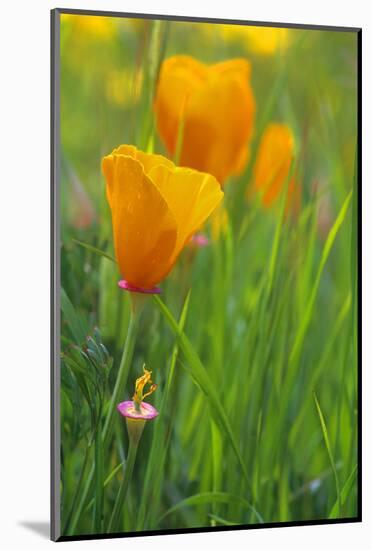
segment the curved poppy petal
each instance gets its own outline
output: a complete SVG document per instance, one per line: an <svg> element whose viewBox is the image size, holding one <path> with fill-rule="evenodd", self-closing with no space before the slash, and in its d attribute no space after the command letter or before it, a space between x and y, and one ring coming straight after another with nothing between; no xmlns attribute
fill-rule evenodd
<svg viewBox="0 0 371 550"><path fill-rule="evenodd" d="M223 198L223 193L217 180L211 175L190 169L182 168L176 168L172 170L162 164L152 168L149 175L161 192L176 220L178 227L178 237L174 254L175 258L189 239L202 225Z"/></svg>
<svg viewBox="0 0 371 550"><path fill-rule="evenodd" d="M106 177L107 185L107 194L112 213L115 252L122 276L131 284L143 288L151 288L167 275L172 265L171 260L177 240L177 224L168 204L152 181L145 175L143 166L137 159L121 154L108 155L103 160L103 171Z"/></svg>
<svg viewBox="0 0 371 550"><path fill-rule="evenodd" d="M171 270L181 250L222 199L223 193L218 182L213 176L187 168L179 168L163 156L143 153L133 146L123 145L116 149L102 160L102 169L106 179L107 198L111 209L114 238L115 252L126 289L144 292L155 287Z"/></svg>
<svg viewBox="0 0 371 550"><path fill-rule="evenodd" d="M156 165L162 164L169 167L174 169L175 167L174 163L162 155L156 154L148 154L141 151L132 145L121 145L115 149L112 154L119 155L125 155L130 157L138 161L142 164L144 171L147 174L153 166L158 166Z"/></svg>
<svg viewBox="0 0 371 550"><path fill-rule="evenodd" d="M224 61L223 61L210 66L209 70L221 76L229 75L234 74L234 75L243 79L249 79L251 75L251 65L249 61L243 58L236 58Z"/></svg>

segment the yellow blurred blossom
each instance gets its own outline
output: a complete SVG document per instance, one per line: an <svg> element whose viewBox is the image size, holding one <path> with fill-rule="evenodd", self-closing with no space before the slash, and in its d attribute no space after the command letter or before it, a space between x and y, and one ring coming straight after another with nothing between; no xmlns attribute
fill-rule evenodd
<svg viewBox="0 0 371 550"><path fill-rule="evenodd" d="M135 73L133 71L122 69L124 70L112 70L108 75L106 83L106 95L108 100L113 103L122 107L127 108L131 107L137 104L141 93L143 78L143 71L141 70Z"/></svg>
<svg viewBox="0 0 371 550"><path fill-rule="evenodd" d="M65 24L65 22L73 27L73 32L78 33L81 37L81 34L89 35L94 38L104 40L109 39L116 35L117 29L115 18L106 16L87 15L61 14L61 22Z"/></svg>
<svg viewBox="0 0 371 550"><path fill-rule="evenodd" d="M224 37L228 40L234 40L239 41L250 51L264 55L271 55L278 51L284 52L290 44L290 38L289 29L284 28L268 27L259 26L259 27L244 25L222 25L221 30Z"/></svg>

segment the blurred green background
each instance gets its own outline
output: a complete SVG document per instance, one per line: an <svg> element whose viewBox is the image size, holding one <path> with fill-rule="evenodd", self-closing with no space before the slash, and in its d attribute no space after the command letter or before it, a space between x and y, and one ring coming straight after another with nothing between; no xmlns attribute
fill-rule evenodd
<svg viewBox="0 0 371 550"><path fill-rule="evenodd" d="M154 152L167 154L153 123L152 102L160 60L175 54L188 54L208 64L241 56L251 62L251 83L257 106L251 158L242 175L225 185L225 204L229 222L218 238L211 238L210 246L197 250L186 249L162 287L162 300L178 320L191 288L184 330L204 367L229 420L241 456L239 462L227 432L215 422L207 387L200 383L155 302L150 298L142 317L127 388L121 400L129 398L145 361L159 389L148 399L162 412L144 431L122 519L122 531L185 528L265 522L298 521L357 516L357 180L354 173L357 123L357 35L353 32L270 28L71 15L61 15L61 210L63 311L62 316L62 480L62 527L67 534L94 533L94 489L88 479L97 458L93 449L98 411L105 415L117 372L130 314L129 297L117 288L119 274L114 263L75 241L79 241L113 255L111 221L100 164L102 157L123 142L145 148L149 130ZM250 184L257 146L267 122L286 122L295 134L297 167L303 191L299 215L289 219L282 215L284 196L272 209L265 209L258 200L240 200ZM122 477L128 443L124 420L115 417L115 438L104 452L104 498L101 530L105 530ZM99 366L90 364L86 338L104 345L107 351ZM172 369L171 385L163 408L165 390Z"/></svg>

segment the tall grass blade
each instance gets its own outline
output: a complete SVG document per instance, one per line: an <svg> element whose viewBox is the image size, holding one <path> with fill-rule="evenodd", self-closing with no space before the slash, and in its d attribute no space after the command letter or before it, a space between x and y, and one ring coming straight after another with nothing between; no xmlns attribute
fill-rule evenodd
<svg viewBox="0 0 371 550"><path fill-rule="evenodd" d="M344 505L357 477L358 465L356 464L351 472L342 489L340 494L341 500L341 505L344 506ZM337 499L331 510L329 515L329 519L334 519L340 516L340 501Z"/></svg>
<svg viewBox="0 0 371 550"><path fill-rule="evenodd" d="M85 243L76 239L72 239L72 241L80 246L85 249L88 250L101 257L103 257L115 263L116 263L116 261L114 257L103 251L87 243Z"/></svg>
<svg viewBox="0 0 371 550"><path fill-rule="evenodd" d="M220 492L206 492L196 494L182 500L170 508L159 518L158 523L159 523L170 514L185 507L197 506L205 504L222 503L232 504L231 503L237 504L247 509L252 511L255 515L259 523L265 523L262 517L250 503L245 499L236 495Z"/></svg>
<svg viewBox="0 0 371 550"><path fill-rule="evenodd" d="M163 479L160 473L164 464L166 449L164 445L164 432L165 428L162 422L157 422L154 429L154 433L147 465L142 496L138 513L137 530L143 529L145 518L146 509L151 508L153 499L159 491L160 479ZM166 409L173 381L175 368L178 356L178 342L175 341L173 349L169 373L166 379L166 383L160 407L160 416ZM180 331L183 331L186 320L190 298L190 291L184 302L183 308L180 316L179 325Z"/></svg>
<svg viewBox="0 0 371 550"><path fill-rule="evenodd" d="M70 330L71 334L77 345L82 345L85 341L89 331L87 326L78 314L75 309L67 294L63 288L61 288L60 297L61 305L61 309L65 317Z"/></svg>
<svg viewBox="0 0 371 550"><path fill-rule="evenodd" d="M230 442L245 478L248 483L251 490L245 463L239 449L230 424L215 388L197 354L188 338L180 329L176 321L166 306L157 295L154 298L170 327L178 339L180 347L186 358L193 377L201 389L205 394L209 400L212 413L219 426L223 428Z"/></svg>
<svg viewBox="0 0 371 550"><path fill-rule="evenodd" d="M325 421L319 402L315 393L313 393L314 399L320 422L323 436L329 458L335 481L339 513L341 513L342 505L341 495L337 470L335 462L333 456L330 443L327 429Z"/></svg>
<svg viewBox="0 0 371 550"><path fill-rule="evenodd" d="M330 253L334 244L337 235L345 219L352 196L352 192L351 190L344 202L342 207L330 231L323 249L319 266L309 299L307 307L298 329L289 359L290 363L295 363L298 359L300 355L305 335L310 323L312 316L315 302L323 271Z"/></svg>

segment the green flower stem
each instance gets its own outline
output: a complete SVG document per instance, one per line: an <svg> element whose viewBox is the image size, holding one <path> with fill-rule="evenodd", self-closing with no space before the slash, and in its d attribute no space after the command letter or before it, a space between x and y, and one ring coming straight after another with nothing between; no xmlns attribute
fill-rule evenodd
<svg viewBox="0 0 371 550"><path fill-rule="evenodd" d="M103 429L103 441L105 445L110 442L113 431L114 424L113 421L113 414L115 413L117 405L122 397L124 392L132 359L139 325L140 311L132 309L132 313L130 318L126 340L120 364L114 389L105 421Z"/></svg>
<svg viewBox="0 0 371 550"><path fill-rule="evenodd" d="M109 446L113 432L114 422L113 416L117 405L124 392L133 355L139 325L140 315L144 301L141 296L132 294L132 306L131 315L122 356L114 389L111 399L107 415L103 426L102 437L102 443L105 447ZM84 508L87 499L91 491L94 477L95 465L93 465L90 471L79 502L75 512L67 529L65 534L70 535L74 534Z"/></svg>
<svg viewBox="0 0 371 550"><path fill-rule="evenodd" d="M151 24L149 39L147 39L145 55L143 61L143 65L149 69L144 72L143 92L138 112L138 133L135 137L135 140L142 149L148 152L153 152L154 134L154 130L153 103L155 96L158 77L162 61L164 59L168 33L169 31L169 25L167 21L154 20Z"/></svg>
<svg viewBox="0 0 371 550"><path fill-rule="evenodd" d="M136 442L130 441L128 456L125 468L123 481L120 487L114 506L111 518L109 524L108 528L108 532L114 532L120 530L120 520L122 519L122 515L123 507L128 489L132 476L134 466L136 458L138 446L139 441Z"/></svg>
<svg viewBox="0 0 371 550"><path fill-rule="evenodd" d="M86 449L84 459L76 489L74 494L73 501L72 505L65 524L63 531L67 534L70 530L70 526L73 522L73 518L75 517L75 510L77 509L78 497L80 493L82 485L83 480L88 462L89 457L92 446L90 442Z"/></svg>
<svg viewBox="0 0 371 550"><path fill-rule="evenodd" d="M95 439L95 497L94 520L94 533L101 533L102 531L104 488L103 456L102 433L102 422L100 418Z"/></svg>

